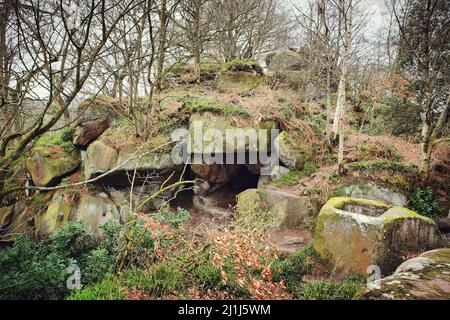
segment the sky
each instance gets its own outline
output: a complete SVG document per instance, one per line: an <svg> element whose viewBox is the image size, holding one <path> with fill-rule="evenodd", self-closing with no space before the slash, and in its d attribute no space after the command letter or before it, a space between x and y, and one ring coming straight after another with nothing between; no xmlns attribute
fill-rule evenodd
<svg viewBox="0 0 450 320"><path fill-rule="evenodd" d="M387 16L383 14L386 10L385 5L385 0L362 0L362 6L370 13L368 17L369 21L368 20L368 25L371 29L375 30L384 25L388 23ZM293 3L298 6L304 6L308 0L282 0L282 2L286 2L286 4Z"/></svg>

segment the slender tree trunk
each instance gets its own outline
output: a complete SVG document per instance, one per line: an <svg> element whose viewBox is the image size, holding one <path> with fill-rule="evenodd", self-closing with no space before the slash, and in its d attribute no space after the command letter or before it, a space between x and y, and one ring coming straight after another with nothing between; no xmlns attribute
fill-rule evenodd
<svg viewBox="0 0 450 320"><path fill-rule="evenodd" d="M165 55L165 51L167 32L167 24L169 16L167 9L167 0L161 0L161 7L159 16L160 20L160 27L158 39L158 48L156 72L156 81L155 85L157 90L160 91L162 88L162 80L164 71Z"/></svg>
<svg viewBox="0 0 450 320"><path fill-rule="evenodd" d="M345 113L346 95L347 77L348 67L350 59L351 49L352 25L352 8L353 10L352 0L348 0L348 10L346 10L345 5L345 0L340 0L340 9L344 24L344 54L342 64L341 74L338 91L338 95L336 108L332 130L332 136L333 140L337 139L338 135L341 131L340 128L342 124L342 119Z"/></svg>

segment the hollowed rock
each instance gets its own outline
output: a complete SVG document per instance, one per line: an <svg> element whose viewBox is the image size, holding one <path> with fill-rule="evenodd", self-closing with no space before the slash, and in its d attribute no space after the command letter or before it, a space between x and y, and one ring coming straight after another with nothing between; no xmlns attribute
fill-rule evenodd
<svg viewBox="0 0 450 320"><path fill-rule="evenodd" d="M314 239L314 246L321 256L332 263L337 274L344 275L353 272L365 274L370 266L379 266L383 275L390 274L409 256L445 246L445 242L434 221L402 207L393 207L380 202L362 199L342 197L330 199L326 205L321 209L318 219Z"/></svg>

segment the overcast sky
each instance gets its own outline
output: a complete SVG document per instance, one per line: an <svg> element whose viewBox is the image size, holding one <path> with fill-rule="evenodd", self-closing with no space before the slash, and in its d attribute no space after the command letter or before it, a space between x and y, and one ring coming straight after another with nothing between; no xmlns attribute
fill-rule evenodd
<svg viewBox="0 0 450 320"><path fill-rule="evenodd" d="M368 17L369 20L368 25L371 29L375 30L379 28L388 23L387 17L384 13L386 12L385 0L362 0L362 7L370 13ZM307 0L281 0L287 4L294 3L298 6L304 6L307 2Z"/></svg>

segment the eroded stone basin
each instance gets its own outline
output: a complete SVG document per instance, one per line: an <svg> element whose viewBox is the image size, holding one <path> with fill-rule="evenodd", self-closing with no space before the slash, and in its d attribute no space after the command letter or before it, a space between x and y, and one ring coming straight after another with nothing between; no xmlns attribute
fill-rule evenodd
<svg viewBox="0 0 450 320"><path fill-rule="evenodd" d="M330 199L320 212L317 222L314 238L314 247L321 256L333 264L335 272L342 276L351 273L367 273L369 267L374 265L380 267L382 275L389 275L403 262L405 257L435 249L445 247L445 241L434 221L405 208L390 206L380 202L363 199L342 197Z"/></svg>
<svg viewBox="0 0 450 320"><path fill-rule="evenodd" d="M379 217L384 214L387 210L385 207L376 206L368 204L363 204L355 202L349 202L342 207L342 210L345 211L352 213L359 214L371 217Z"/></svg>

